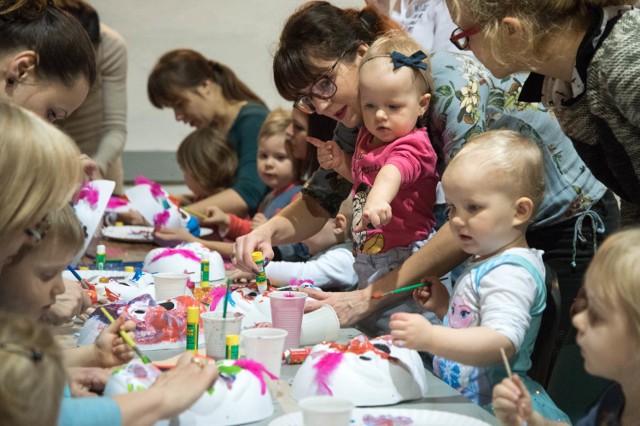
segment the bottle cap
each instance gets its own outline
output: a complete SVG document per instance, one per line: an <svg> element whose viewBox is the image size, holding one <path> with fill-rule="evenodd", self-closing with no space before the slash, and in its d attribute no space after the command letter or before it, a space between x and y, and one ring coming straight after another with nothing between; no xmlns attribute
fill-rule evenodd
<svg viewBox="0 0 640 426"><path fill-rule="evenodd" d="M89 267L87 266L81 266L80 265L79 270L89 270Z"/></svg>
<svg viewBox="0 0 640 426"><path fill-rule="evenodd" d="M97 253L104 253L106 252L106 248L105 245L97 245L96 252Z"/></svg>
<svg viewBox="0 0 640 426"><path fill-rule="evenodd" d="M255 251L257 252L252 252L251 257L252 255L252 260L255 262L263 261L263 253L259 251Z"/></svg>
<svg viewBox="0 0 640 426"><path fill-rule="evenodd" d="M135 268L132 266L125 266L125 272L135 272Z"/></svg>
<svg viewBox="0 0 640 426"><path fill-rule="evenodd" d="M192 306L187 308L187 323L199 323L200 319L200 308L195 306Z"/></svg>
<svg viewBox="0 0 640 426"><path fill-rule="evenodd" d="M100 276L98 281L99 283L103 283L104 284L109 283L110 279L108 277L102 276Z"/></svg>
<svg viewBox="0 0 640 426"><path fill-rule="evenodd" d="M115 226L119 227L120 226L124 226L124 223L120 221L116 221L118 222L115 222Z"/></svg>
<svg viewBox="0 0 640 426"><path fill-rule="evenodd" d="M225 341L227 346L232 346L239 345L240 341L240 336L236 334L228 334L230 335L226 335Z"/></svg>

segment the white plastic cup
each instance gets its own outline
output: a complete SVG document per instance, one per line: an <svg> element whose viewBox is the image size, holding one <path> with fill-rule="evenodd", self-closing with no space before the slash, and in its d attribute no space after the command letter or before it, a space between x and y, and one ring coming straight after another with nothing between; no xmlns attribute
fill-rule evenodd
<svg viewBox="0 0 640 426"><path fill-rule="evenodd" d="M240 346L245 358L251 359L260 363L272 374L279 378L281 373L282 359L285 343L285 339L288 334L286 330L274 328L254 328L241 331L241 339ZM268 380L267 383L270 391L273 395L276 387L277 389L277 381Z"/></svg>
<svg viewBox="0 0 640 426"><path fill-rule="evenodd" d="M201 318L204 330L205 345L206 355L217 360L225 359L226 353L226 335L233 334L239 335L241 331L242 320L244 315L240 313L227 312L227 318L223 318L223 313L210 311L201 314Z"/></svg>
<svg viewBox="0 0 640 426"><path fill-rule="evenodd" d="M298 348L300 345L300 336L305 302L307 294L303 292L289 291L274 291L269 293L272 323L273 327L286 330L288 334L285 340L284 345L285 349L292 348Z"/></svg>
<svg viewBox="0 0 640 426"><path fill-rule="evenodd" d="M339 335L340 327L339 318L331 306L324 304L321 308L303 315L301 328L300 345L305 346L314 345L325 341L330 342L335 342Z"/></svg>
<svg viewBox="0 0 640 426"><path fill-rule="evenodd" d="M162 301L185 295L187 282L189 275L181 273L165 272L167 273L158 273L153 275L156 297L156 301Z"/></svg>
<svg viewBox="0 0 640 426"><path fill-rule="evenodd" d="M354 405L351 401L331 396L314 396L303 399L298 404L303 413L303 422L304 426L324 426L328 425L337 426L349 426L351 419L351 415Z"/></svg>

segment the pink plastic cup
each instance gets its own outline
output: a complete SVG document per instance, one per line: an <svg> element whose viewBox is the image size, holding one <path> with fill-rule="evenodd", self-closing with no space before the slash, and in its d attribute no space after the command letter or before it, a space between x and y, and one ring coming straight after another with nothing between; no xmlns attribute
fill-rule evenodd
<svg viewBox="0 0 640 426"><path fill-rule="evenodd" d="M304 310L304 306L307 294L303 292L287 291L274 291L269 294L270 300L272 324L274 328L283 329L288 332L285 342L284 349L299 347L300 343L301 326Z"/></svg>

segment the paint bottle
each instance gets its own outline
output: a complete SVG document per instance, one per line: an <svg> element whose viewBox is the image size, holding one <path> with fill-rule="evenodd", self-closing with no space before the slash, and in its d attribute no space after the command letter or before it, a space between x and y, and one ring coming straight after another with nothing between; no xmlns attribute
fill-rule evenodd
<svg viewBox="0 0 640 426"><path fill-rule="evenodd" d="M230 334L225 337L226 346L225 355L226 353L225 359L239 359L239 348L240 336L236 334Z"/></svg>
<svg viewBox="0 0 640 426"><path fill-rule="evenodd" d="M187 351L191 351L198 352L199 321L200 323L200 311L199 307L192 306L187 308L187 325L186 348Z"/></svg>
<svg viewBox="0 0 640 426"><path fill-rule="evenodd" d="M201 275L200 288L206 288L210 287L209 276L210 266L209 253L204 253L201 258Z"/></svg>
<svg viewBox="0 0 640 426"><path fill-rule="evenodd" d="M95 261L97 270L105 270L106 258L106 250L105 245L98 245L96 251L96 259Z"/></svg>
<svg viewBox="0 0 640 426"><path fill-rule="evenodd" d="M264 261L262 252L258 251L252 253L252 259L256 264L258 268L258 274L256 274L256 283L258 287L259 293L264 293L267 289L267 279L266 274L264 270Z"/></svg>

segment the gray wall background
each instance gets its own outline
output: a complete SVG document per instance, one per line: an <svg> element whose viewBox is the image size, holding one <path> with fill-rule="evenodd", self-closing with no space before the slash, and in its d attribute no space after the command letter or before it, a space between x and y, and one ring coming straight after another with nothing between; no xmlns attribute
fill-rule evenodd
<svg viewBox="0 0 640 426"><path fill-rule="evenodd" d="M173 112L168 109L158 110L151 105L146 96L146 79L155 61L165 52L175 48L188 47L199 51L208 57L229 65L272 109L279 106L288 107L289 103L280 98L273 83L271 71L272 55L285 19L305 1L297 0L88 0L99 12L101 20L122 34L128 44L128 134L126 151L157 151L174 152L182 139L193 129L174 120ZM334 0L334 4L341 7L363 7L364 0Z"/></svg>

